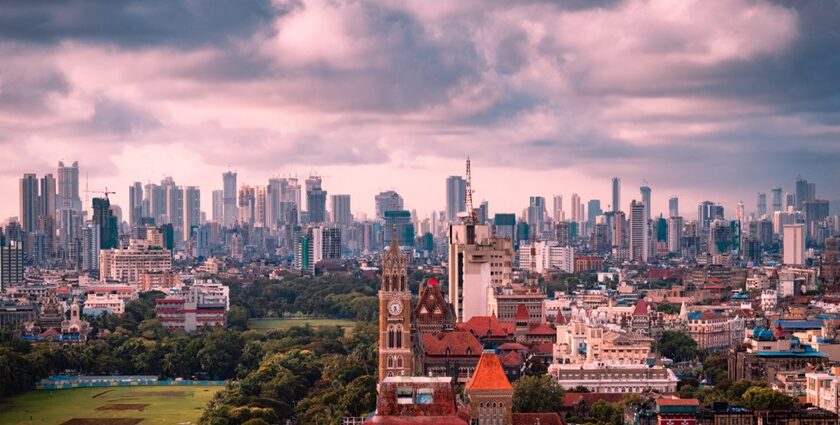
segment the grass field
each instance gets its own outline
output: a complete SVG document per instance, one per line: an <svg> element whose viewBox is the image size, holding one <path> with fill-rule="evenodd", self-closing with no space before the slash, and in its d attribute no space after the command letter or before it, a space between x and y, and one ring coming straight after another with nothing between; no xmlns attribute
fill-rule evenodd
<svg viewBox="0 0 840 425"><path fill-rule="evenodd" d="M56 390L33 390L16 397L0 402L0 424L87 425L130 425L137 423L142 425L159 424L195 424L200 417L204 407L214 393L224 388L220 386L135 386L133 387L113 387L83 388Z"/></svg>
<svg viewBox="0 0 840 425"><path fill-rule="evenodd" d="M308 324L313 327L338 326L343 327L346 333L350 332L357 322L347 319L249 319L249 328L256 330L283 330L288 329L294 326L304 326Z"/></svg>

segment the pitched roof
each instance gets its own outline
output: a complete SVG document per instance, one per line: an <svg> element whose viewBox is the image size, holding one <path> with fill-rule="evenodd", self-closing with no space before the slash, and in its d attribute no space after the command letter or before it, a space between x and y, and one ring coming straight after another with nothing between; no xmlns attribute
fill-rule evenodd
<svg viewBox="0 0 840 425"><path fill-rule="evenodd" d="M507 337L513 333L512 325L502 323L493 315L490 316L474 316L467 322L457 324L456 329L467 331L479 337Z"/></svg>
<svg viewBox="0 0 840 425"><path fill-rule="evenodd" d="M553 343L547 342L545 343L535 344L531 346L530 353L553 354Z"/></svg>
<svg viewBox="0 0 840 425"><path fill-rule="evenodd" d="M532 326L528 332L528 335L555 335L556 331L548 325L544 324L539 324L541 325Z"/></svg>
<svg viewBox="0 0 840 425"><path fill-rule="evenodd" d="M616 403L621 401L626 394L616 393L584 393L568 392L564 394L563 401L564 407L570 407L582 401L584 401L591 406L593 404L598 401L604 401L610 403Z"/></svg>
<svg viewBox="0 0 840 425"><path fill-rule="evenodd" d="M464 331L454 331L450 332L442 332L436 335L428 334L422 334L421 337L424 353L427 355L445 355L448 348L450 355L462 356L467 355L477 355L481 353L483 349L482 344L471 333Z"/></svg>
<svg viewBox="0 0 840 425"><path fill-rule="evenodd" d="M528 321L529 319L527 309L524 303L520 303L517 308L517 310L515 314L515 320L518 321Z"/></svg>
<svg viewBox="0 0 840 425"><path fill-rule="evenodd" d="M644 299L640 299L636 304L633 312L633 316L647 316L649 313L647 301Z"/></svg>
<svg viewBox="0 0 840 425"><path fill-rule="evenodd" d="M674 399L660 398L656 400L657 405L662 406L699 406L699 401L696 399Z"/></svg>
<svg viewBox="0 0 840 425"><path fill-rule="evenodd" d="M514 367L520 367L523 363L523 356L519 352L515 351L511 351L501 357L501 361L503 366L511 368Z"/></svg>
<svg viewBox="0 0 840 425"><path fill-rule="evenodd" d="M476 390L512 390L513 388L504 372L501 361L495 353L489 352L483 352L477 365L474 373L465 387L467 391Z"/></svg>
<svg viewBox="0 0 840 425"><path fill-rule="evenodd" d="M505 351L514 350L527 351L528 347L525 346L519 343L513 342L507 342L497 346L498 350Z"/></svg>
<svg viewBox="0 0 840 425"><path fill-rule="evenodd" d="M553 412L551 413L513 413L512 418L513 425L565 425L565 423L559 414Z"/></svg>

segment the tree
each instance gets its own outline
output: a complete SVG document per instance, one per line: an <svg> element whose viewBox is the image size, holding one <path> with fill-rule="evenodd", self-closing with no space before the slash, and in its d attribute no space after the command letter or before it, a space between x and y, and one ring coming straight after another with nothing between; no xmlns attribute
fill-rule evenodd
<svg viewBox="0 0 840 425"><path fill-rule="evenodd" d="M590 409L590 418L596 423L600 425L621 425L622 421L622 411L616 406L602 400L594 402Z"/></svg>
<svg viewBox="0 0 840 425"><path fill-rule="evenodd" d="M674 331L665 331L656 342L654 349L665 357L672 359L677 362L689 361L694 359L697 354L697 343L688 335L682 332Z"/></svg>
<svg viewBox="0 0 840 425"><path fill-rule="evenodd" d="M513 400L513 411L519 413L539 413L560 412L562 408L562 401L564 394L562 387L548 375L540 376L526 376L521 378L514 386Z"/></svg>
<svg viewBox="0 0 840 425"><path fill-rule="evenodd" d="M794 399L788 396L774 390L768 387L750 387L742 396L743 406L753 410L784 410L791 409L795 403Z"/></svg>
<svg viewBox="0 0 840 425"><path fill-rule="evenodd" d="M656 311L668 314L676 314L680 312L682 306L666 302L659 303L656 308Z"/></svg>
<svg viewBox="0 0 840 425"><path fill-rule="evenodd" d="M230 329L245 330L248 326L248 311L244 308L238 305L232 305L229 310L227 314L227 324Z"/></svg>

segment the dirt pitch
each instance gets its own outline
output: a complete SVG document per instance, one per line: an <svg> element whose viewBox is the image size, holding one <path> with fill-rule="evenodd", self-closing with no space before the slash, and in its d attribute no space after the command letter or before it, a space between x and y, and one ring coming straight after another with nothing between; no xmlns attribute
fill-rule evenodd
<svg viewBox="0 0 840 425"><path fill-rule="evenodd" d="M114 410L118 411L129 410L143 411L150 404L126 404L116 403L114 404L108 404L97 408L94 410L101 411Z"/></svg>
<svg viewBox="0 0 840 425"><path fill-rule="evenodd" d="M135 425L143 421L143 419L133 418L74 418L60 424L63 425Z"/></svg>

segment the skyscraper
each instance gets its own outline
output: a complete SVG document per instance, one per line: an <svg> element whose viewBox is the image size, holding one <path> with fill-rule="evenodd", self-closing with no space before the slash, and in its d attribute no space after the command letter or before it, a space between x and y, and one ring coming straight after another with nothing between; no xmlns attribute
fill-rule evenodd
<svg viewBox="0 0 840 425"><path fill-rule="evenodd" d="M783 262L787 265L804 265L805 233L804 224L800 223L796 224L788 224L783 226Z"/></svg>
<svg viewBox="0 0 840 425"><path fill-rule="evenodd" d="M576 193L571 194L571 204L570 208L571 212L571 221L576 222L582 221L583 217L581 217L580 212L580 206L581 204L579 195Z"/></svg>
<svg viewBox="0 0 840 425"><path fill-rule="evenodd" d="M531 196L529 199L529 206L527 210L527 222L531 227L533 234L539 234L545 229L545 198L540 196Z"/></svg>
<svg viewBox="0 0 840 425"><path fill-rule="evenodd" d="M611 207L613 212L621 210L620 190L620 178L614 176L612 179L612 200L611 198L612 203Z"/></svg>
<svg viewBox="0 0 840 425"><path fill-rule="evenodd" d="M630 231L629 240L630 238L630 259L634 261L647 262L649 250L649 240L647 220L645 217L645 207L644 203L633 200L630 205L630 221L629 225Z"/></svg>
<svg viewBox="0 0 840 425"><path fill-rule="evenodd" d="M306 179L306 188L307 208L310 223L323 223L327 221L326 212L326 200L327 192L322 189L320 176L315 175Z"/></svg>
<svg viewBox="0 0 840 425"><path fill-rule="evenodd" d="M241 225L253 225L256 214L256 189L250 186L242 186L238 192L238 214L239 212L238 220Z"/></svg>
<svg viewBox="0 0 840 425"><path fill-rule="evenodd" d="M117 248L118 242L118 234L117 219L113 215L111 211L109 199L107 198L93 198L92 204L93 210L93 223L99 227L100 249L112 249Z"/></svg>
<svg viewBox="0 0 840 425"><path fill-rule="evenodd" d="M594 226L597 217L602 214L601 206L600 204L600 200L595 199L588 201L587 206L588 213L587 222L590 228Z"/></svg>
<svg viewBox="0 0 840 425"><path fill-rule="evenodd" d="M709 229L711 222L717 219L724 219L724 213L723 206L718 205L710 201L703 201L698 206L698 222L703 229Z"/></svg>
<svg viewBox="0 0 840 425"><path fill-rule="evenodd" d="M55 220L57 208L56 202L57 196L57 189L56 180L52 174L47 174L40 179L39 208L39 215L45 215L50 217Z"/></svg>
<svg viewBox="0 0 840 425"><path fill-rule="evenodd" d="M446 180L446 219L451 223L456 222L458 213L465 211L466 191L466 182L464 178L460 176L449 176Z"/></svg>
<svg viewBox="0 0 840 425"><path fill-rule="evenodd" d="M140 223L140 219L144 216L143 211L143 190L141 182L134 182L129 188L129 224L134 227Z"/></svg>
<svg viewBox="0 0 840 425"><path fill-rule="evenodd" d="M339 226L344 227L350 226L352 223L351 202L351 198L349 194L330 195L331 207L331 222Z"/></svg>
<svg viewBox="0 0 840 425"><path fill-rule="evenodd" d="M24 233L32 233L36 231L37 227L37 219L39 212L39 203L38 180L35 174L25 174L20 180L20 220Z"/></svg>
<svg viewBox="0 0 840 425"><path fill-rule="evenodd" d="M683 218L679 216L671 216L668 221L668 246L669 252L677 254L681 252L683 233Z"/></svg>
<svg viewBox="0 0 840 425"><path fill-rule="evenodd" d="M672 196L669 200L669 217L675 217L679 216L679 201L678 197L674 196Z"/></svg>
<svg viewBox="0 0 840 425"><path fill-rule="evenodd" d="M816 199L815 183L810 183L798 176L795 183L796 192L795 201L796 205L796 209L802 211L804 202Z"/></svg>
<svg viewBox="0 0 840 425"><path fill-rule="evenodd" d="M766 216L767 214L766 193L759 192L757 196L757 205L756 216L759 218Z"/></svg>
<svg viewBox="0 0 840 425"><path fill-rule="evenodd" d="M555 195L553 198L553 206L552 217L555 222L559 222L565 220L563 208L563 195Z"/></svg>
<svg viewBox="0 0 840 425"><path fill-rule="evenodd" d="M223 174L223 211L224 219L222 224L227 227L230 227L234 225L238 217L237 198L237 173L230 171Z"/></svg>
<svg viewBox="0 0 840 425"><path fill-rule="evenodd" d="M282 217L281 204L282 199L287 183L285 179L275 178L270 178L267 188L266 201L266 218L268 227L275 229L277 228Z"/></svg>
<svg viewBox="0 0 840 425"><path fill-rule="evenodd" d="M396 192L390 189L389 191L381 192L375 196L375 212L377 220L384 220L384 212L389 211L404 210L404 202L402 197Z"/></svg>
<svg viewBox="0 0 840 425"><path fill-rule="evenodd" d="M651 218L651 188L646 184L640 187L640 191L642 199L642 203L644 204L645 208L645 219L649 221Z"/></svg>
<svg viewBox="0 0 840 425"><path fill-rule="evenodd" d="M181 241L185 240L184 218L184 193L182 187L173 184L162 184L166 191L166 216L169 220L164 223L169 223L173 225L174 237L176 241Z"/></svg>
<svg viewBox="0 0 840 425"><path fill-rule="evenodd" d="M183 190L183 226L184 238L185 240L190 238L192 229L199 226L201 223L201 199L199 186L186 186Z"/></svg>
<svg viewBox="0 0 840 425"><path fill-rule="evenodd" d="M217 223L221 224L224 220L224 190L213 190L212 195L212 220Z"/></svg>
<svg viewBox="0 0 840 425"><path fill-rule="evenodd" d="M74 161L71 166L65 166L64 162L59 162L57 175L58 181L58 196L59 202L58 209L80 211L82 210L82 204L79 195L79 169L78 162Z"/></svg>
<svg viewBox="0 0 840 425"><path fill-rule="evenodd" d="M771 188L772 212L781 211L782 209L782 187L776 187L772 189Z"/></svg>

